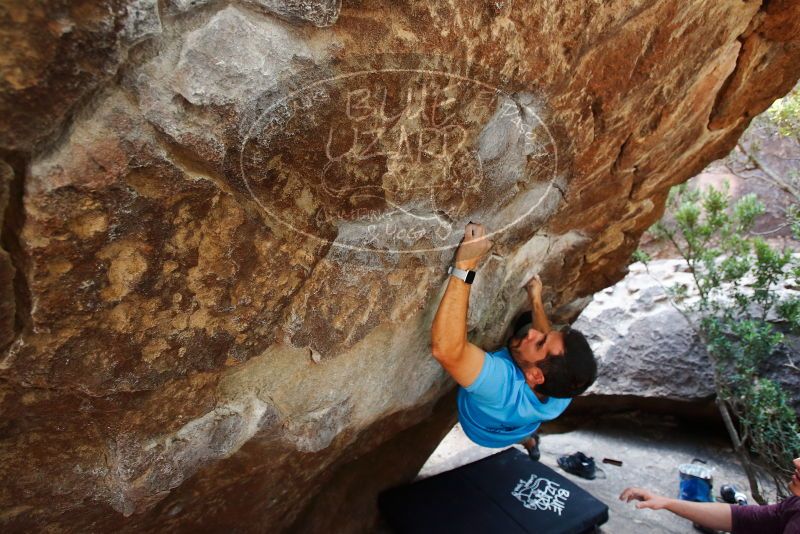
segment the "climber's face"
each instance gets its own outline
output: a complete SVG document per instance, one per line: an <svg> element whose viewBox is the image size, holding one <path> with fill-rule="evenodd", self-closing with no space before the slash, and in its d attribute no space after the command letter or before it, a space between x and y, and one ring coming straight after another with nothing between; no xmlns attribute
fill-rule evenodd
<svg viewBox="0 0 800 534"><path fill-rule="evenodd" d="M796 496L800 496L800 457L793 460L794 467L795 469L791 480L789 486L790 491Z"/></svg>
<svg viewBox="0 0 800 534"><path fill-rule="evenodd" d="M544 375L539 367L539 363L545 360L548 355L564 355L564 338L561 332L552 329L546 333L530 328L525 336L521 338L513 338L509 343L509 349L513 359L525 375L527 383L532 387L544 382Z"/></svg>

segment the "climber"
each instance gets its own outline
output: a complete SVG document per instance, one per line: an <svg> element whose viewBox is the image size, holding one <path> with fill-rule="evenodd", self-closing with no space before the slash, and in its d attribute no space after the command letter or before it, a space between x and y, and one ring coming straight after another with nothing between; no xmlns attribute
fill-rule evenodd
<svg viewBox="0 0 800 534"><path fill-rule="evenodd" d="M564 411L574 397L585 391L595 381L597 370L594 355L584 336L576 330L568 328L563 332L552 329L544 311L541 296L542 285L537 275L526 285L531 303L531 319L519 329L520 320L506 347L487 352L466 340L467 316L470 288L479 262L492 246L482 225L469 223L456 254L454 263L448 271L451 275L432 325L432 354L459 385L458 398L459 420L466 435L477 444L488 447L503 447L519 443L525 447L533 460L539 460L539 439L536 431L542 421L552 420Z"/></svg>

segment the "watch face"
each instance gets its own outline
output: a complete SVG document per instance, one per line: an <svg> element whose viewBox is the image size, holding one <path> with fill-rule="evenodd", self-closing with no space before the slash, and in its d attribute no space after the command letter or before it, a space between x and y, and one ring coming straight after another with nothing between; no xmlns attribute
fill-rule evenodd
<svg viewBox="0 0 800 534"><path fill-rule="evenodd" d="M465 282L471 285L473 281L475 276L475 271L471 270L467 271Z"/></svg>

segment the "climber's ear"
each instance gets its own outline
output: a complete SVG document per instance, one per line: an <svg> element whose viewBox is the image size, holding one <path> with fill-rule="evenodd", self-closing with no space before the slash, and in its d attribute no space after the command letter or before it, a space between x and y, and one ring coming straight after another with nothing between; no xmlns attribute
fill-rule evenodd
<svg viewBox="0 0 800 534"><path fill-rule="evenodd" d="M545 382L545 378L543 373L537 364L533 364L525 369L524 374L526 378L526 382L530 385L539 385Z"/></svg>

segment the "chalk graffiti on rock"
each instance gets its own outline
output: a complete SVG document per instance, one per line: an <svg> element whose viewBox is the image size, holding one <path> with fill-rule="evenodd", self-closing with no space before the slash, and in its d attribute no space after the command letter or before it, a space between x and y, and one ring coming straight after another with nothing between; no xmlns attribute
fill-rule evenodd
<svg viewBox="0 0 800 534"><path fill-rule="evenodd" d="M322 186L325 193L337 197L374 194L376 198L387 200L394 210L403 211L410 198L418 203L424 197L429 204L435 202L435 190L443 188L478 191L483 177L480 158L468 149L469 131L454 109L457 100L449 94L455 91L452 86L445 87L428 83L420 87L409 87L392 98L395 108L386 107L390 88L379 83L346 91L343 113L332 120L327 133L325 145L326 160L322 174ZM496 95L487 91L473 95L476 101L488 106ZM381 162L377 172L364 172L364 162ZM453 172L454 165L461 165L460 172ZM464 214L455 211L453 219ZM433 210L438 206L428 205Z"/></svg>
<svg viewBox="0 0 800 534"><path fill-rule="evenodd" d="M444 71L392 68L348 73L308 83L270 105L245 134L240 155L240 168L244 185L263 212L273 220L309 237L327 240L335 246L352 250L397 253L435 252L457 246L464 223L497 211L516 193L517 184L551 182L556 168L554 140L533 110L508 104L512 96L487 83ZM480 140L490 126L504 144ZM519 153L523 157L498 163L497 158L508 152ZM529 167L538 175L525 175ZM494 167L488 169L484 156Z"/></svg>

